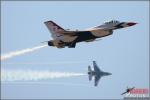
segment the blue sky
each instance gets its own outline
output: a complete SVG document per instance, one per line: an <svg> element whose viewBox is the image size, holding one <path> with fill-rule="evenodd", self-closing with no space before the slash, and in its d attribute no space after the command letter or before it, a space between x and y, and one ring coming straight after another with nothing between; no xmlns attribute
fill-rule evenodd
<svg viewBox="0 0 150 100"><path fill-rule="evenodd" d="M21 1L23 2L15 1L1 1L1 50L2 54L10 52L36 46L40 44L40 42L52 39L48 30L43 22L50 20L53 20L61 26L66 29L76 29L83 30L90 27L97 26L107 21L113 20L113 19L121 21L131 21L139 23L132 27L122 29L114 31L113 35L103 38L100 41L88 43L82 42L83 43L78 43L75 49L63 48L65 49L60 49L52 47L47 47L34 52L12 58L1 62L1 69L22 69L45 70L61 71L72 72L87 73L87 66L92 65L92 61L96 60L101 69L108 72L112 72L112 75L107 77L102 78L100 82L98 87L94 87L92 82L89 82L87 76L64 78L55 79L47 80L48 84L44 84L45 81L41 81L33 84L24 83L16 84L11 83L7 84L1 84L2 98L7 98L14 99L12 98L37 99L37 98L44 99L64 99L68 98L77 99L92 99L111 99L109 98L117 99L124 98L120 94L125 90L127 86L131 87L134 86L138 88L148 88L149 84L149 6L148 1L129 1L106 1L108 2L100 1L61 1L49 1ZM75 62L73 63L58 63L60 62ZM81 84L79 85L68 85L70 84ZM33 64L25 64L26 63L35 63ZM37 63L44 63L42 64L35 64ZM23 64L17 64L22 62ZM13 63L15 64L8 64ZM43 64L48 63L50 64ZM59 83L61 84L54 84Z"/></svg>

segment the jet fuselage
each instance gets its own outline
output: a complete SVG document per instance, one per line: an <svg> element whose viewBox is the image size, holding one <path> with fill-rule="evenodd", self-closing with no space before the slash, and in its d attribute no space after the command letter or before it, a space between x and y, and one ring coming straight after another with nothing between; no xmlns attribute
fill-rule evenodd
<svg viewBox="0 0 150 100"><path fill-rule="evenodd" d="M70 48L75 48L76 44L76 43L85 41L86 42L91 42L97 39L98 38L104 37L112 34L114 30L127 27L135 25L137 23L131 22L125 22L113 21L107 22L99 26L84 30L85 31L81 31L75 30L77 31L71 31L65 30L52 21L49 21L45 22L45 24L51 33L53 40L47 41L49 46L55 46L59 48L65 48L63 47L68 46Z"/></svg>

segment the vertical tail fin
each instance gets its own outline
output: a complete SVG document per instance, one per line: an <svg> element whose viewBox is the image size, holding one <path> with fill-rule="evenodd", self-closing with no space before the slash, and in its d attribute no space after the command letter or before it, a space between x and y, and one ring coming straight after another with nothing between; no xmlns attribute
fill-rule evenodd
<svg viewBox="0 0 150 100"><path fill-rule="evenodd" d="M52 37L55 38L62 36L60 32L62 31L66 31L61 27L57 25L57 24L52 21L48 21L44 22L48 29L52 34Z"/></svg>
<svg viewBox="0 0 150 100"><path fill-rule="evenodd" d="M90 66L88 66L88 68L89 80L90 82L92 79L92 71Z"/></svg>

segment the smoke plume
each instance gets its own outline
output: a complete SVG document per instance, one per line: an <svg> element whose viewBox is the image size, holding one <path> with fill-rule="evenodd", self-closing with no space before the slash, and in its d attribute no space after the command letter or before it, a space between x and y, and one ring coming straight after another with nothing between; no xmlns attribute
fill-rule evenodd
<svg viewBox="0 0 150 100"><path fill-rule="evenodd" d="M80 76L87 75L82 73L66 72L53 72L45 70L45 71L28 70L1 70L1 80L2 82L17 81L34 81L45 80L59 78L72 77L76 76Z"/></svg>
<svg viewBox="0 0 150 100"><path fill-rule="evenodd" d="M29 48L17 51L12 52L5 54L4 53L1 57L1 60L4 60L17 56L27 53L35 51L42 48L46 47L48 45L41 45L43 46L38 46L31 48Z"/></svg>

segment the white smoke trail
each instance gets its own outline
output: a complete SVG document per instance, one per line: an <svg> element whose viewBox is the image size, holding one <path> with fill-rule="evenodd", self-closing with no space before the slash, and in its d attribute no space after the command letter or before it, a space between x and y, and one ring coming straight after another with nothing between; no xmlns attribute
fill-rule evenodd
<svg viewBox="0 0 150 100"><path fill-rule="evenodd" d="M52 61L50 62L15 62L3 63L6 65L14 65L12 64L17 65L52 65L65 64L78 64L85 63L85 64L89 61Z"/></svg>
<svg viewBox="0 0 150 100"><path fill-rule="evenodd" d="M28 48L23 50L16 51L5 54L1 56L1 60L4 60L17 56L27 53L32 52L45 47L49 45L43 45L41 46L37 46L32 48Z"/></svg>
<svg viewBox="0 0 150 100"><path fill-rule="evenodd" d="M33 81L44 80L51 79L60 78L69 77L78 76L87 75L82 73L66 72L59 72L43 71L27 70L2 70L1 73L1 80L2 82L13 81Z"/></svg>
<svg viewBox="0 0 150 100"><path fill-rule="evenodd" d="M70 86L81 86L90 87L94 87L92 86L91 86L86 83L79 83L65 82L36 82L38 81L34 82L36 81L32 82L34 81L30 82L26 82L24 81L22 82L13 81L9 82L1 82L1 84L6 84L4 85L9 84L32 84L45 85L57 85Z"/></svg>

